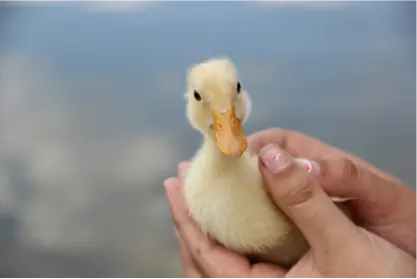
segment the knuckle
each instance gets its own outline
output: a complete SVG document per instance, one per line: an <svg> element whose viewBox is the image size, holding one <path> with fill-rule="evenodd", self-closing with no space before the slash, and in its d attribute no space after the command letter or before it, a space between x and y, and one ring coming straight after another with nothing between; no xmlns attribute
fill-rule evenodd
<svg viewBox="0 0 417 279"><path fill-rule="evenodd" d="M281 134L285 132L286 130L282 128L274 127L275 128L271 128L267 130L269 132L267 133L276 134Z"/></svg>
<svg viewBox="0 0 417 279"><path fill-rule="evenodd" d="M340 183L351 183L359 180L361 175L360 172L359 168L349 159L345 158L338 158L334 163L334 174L335 180L339 182Z"/></svg>
<svg viewBox="0 0 417 279"><path fill-rule="evenodd" d="M294 174L292 179L287 182L284 190L281 195L280 200L288 207L292 207L303 204L309 201L314 198L317 193L319 188L317 186L314 179L310 175L302 173L302 174L297 172L297 174Z"/></svg>
<svg viewBox="0 0 417 279"><path fill-rule="evenodd" d="M265 130L261 130L255 133L248 137L248 147L250 152L253 153L258 153L261 148L266 145L272 143L278 144L281 147L285 147L286 143L286 137L288 136L289 132L288 130L282 128L276 127L272 128L270 128Z"/></svg>
<svg viewBox="0 0 417 279"><path fill-rule="evenodd" d="M286 129L277 127L267 129L265 132L263 132L266 137L270 139L274 139L274 141L276 141L280 142L280 145L284 144L281 141L285 140L286 136L290 133L290 131Z"/></svg>

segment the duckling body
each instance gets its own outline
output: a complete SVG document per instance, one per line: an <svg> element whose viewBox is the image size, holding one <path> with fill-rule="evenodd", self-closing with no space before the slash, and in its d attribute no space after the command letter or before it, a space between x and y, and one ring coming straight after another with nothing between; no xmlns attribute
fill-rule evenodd
<svg viewBox="0 0 417 279"><path fill-rule="evenodd" d="M238 74L232 63L226 58L205 61L189 68L187 78L187 118L191 126L200 132L204 137L203 144L194 157L184 182L184 195L191 216L199 225L202 231L230 249L260 260L268 261L287 266L294 264L307 250L308 246L306 241L298 229L272 201L263 184L263 180L259 170L257 156L249 154L246 150L247 142L242 125L249 117L251 110L251 101L248 93L241 85Z"/></svg>
<svg viewBox="0 0 417 279"><path fill-rule="evenodd" d="M191 216L199 225L202 231L227 247L243 254L254 256L259 259L288 266L296 262L308 249L308 244L295 225L287 218L285 214L273 204L263 185L263 180L258 168L258 160L256 155L252 155L247 152L237 158L224 155L219 151L213 138L206 135L203 145L195 156L186 177L184 185L184 194Z"/></svg>

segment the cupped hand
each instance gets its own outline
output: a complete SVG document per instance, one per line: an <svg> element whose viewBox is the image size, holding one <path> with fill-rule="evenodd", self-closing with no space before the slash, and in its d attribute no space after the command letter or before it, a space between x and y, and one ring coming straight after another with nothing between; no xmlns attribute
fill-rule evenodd
<svg viewBox="0 0 417 279"><path fill-rule="evenodd" d="M218 244L213 240L202 233L199 229L197 224L190 218L182 192L182 185L189 163L186 162L179 165L179 178L171 178L165 181L165 186L176 233L180 243L180 253L183 269L187 277L282 277L286 272L282 269L274 265L261 263L251 265L246 257L229 250Z"/></svg>
<svg viewBox="0 0 417 279"><path fill-rule="evenodd" d="M168 179L165 184L172 215L181 245L181 260L187 277L320 277L324 276L363 277L415 277L415 193L401 182L352 156L304 135L279 129L274 129L255 134L249 138L249 146L252 152L260 154L260 169L266 181L266 186L276 204L293 220L303 233L311 246L310 251L289 271L274 265L263 263L251 264L245 257L228 250L202 234L196 225L190 218L182 196L181 184L189 163L180 164L179 177ZM352 198L346 203L353 214L355 223L348 219L331 201L326 193L330 195ZM293 156L308 158L312 164L311 173L307 173L300 165L295 163Z"/></svg>

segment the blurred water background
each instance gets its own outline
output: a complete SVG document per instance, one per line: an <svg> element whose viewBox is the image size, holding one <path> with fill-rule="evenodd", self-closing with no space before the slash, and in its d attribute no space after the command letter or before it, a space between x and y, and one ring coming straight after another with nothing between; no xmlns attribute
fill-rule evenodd
<svg viewBox="0 0 417 279"><path fill-rule="evenodd" d="M242 85L253 95L253 113L245 128L248 133L275 126L299 130L354 153L401 178L415 188L416 121L416 6L415 2L115 2L18 3L0 2L0 276L111 277L115 276L166 277L181 276L176 240L172 228L162 184L164 178L176 174L176 162L191 157L200 143L200 135L189 127L184 114L185 70L191 65L207 58L228 55L240 70Z"/></svg>

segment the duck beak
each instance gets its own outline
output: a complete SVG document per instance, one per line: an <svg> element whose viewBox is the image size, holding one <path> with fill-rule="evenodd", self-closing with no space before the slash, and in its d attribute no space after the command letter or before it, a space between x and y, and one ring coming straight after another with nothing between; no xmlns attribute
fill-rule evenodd
<svg viewBox="0 0 417 279"><path fill-rule="evenodd" d="M241 124L241 121L236 117L234 105L233 104L226 110L222 111L215 109L213 111L213 115L214 123L211 128L216 140L217 145L220 151L227 156L231 156L240 157L244 152L247 148L247 139Z"/></svg>

